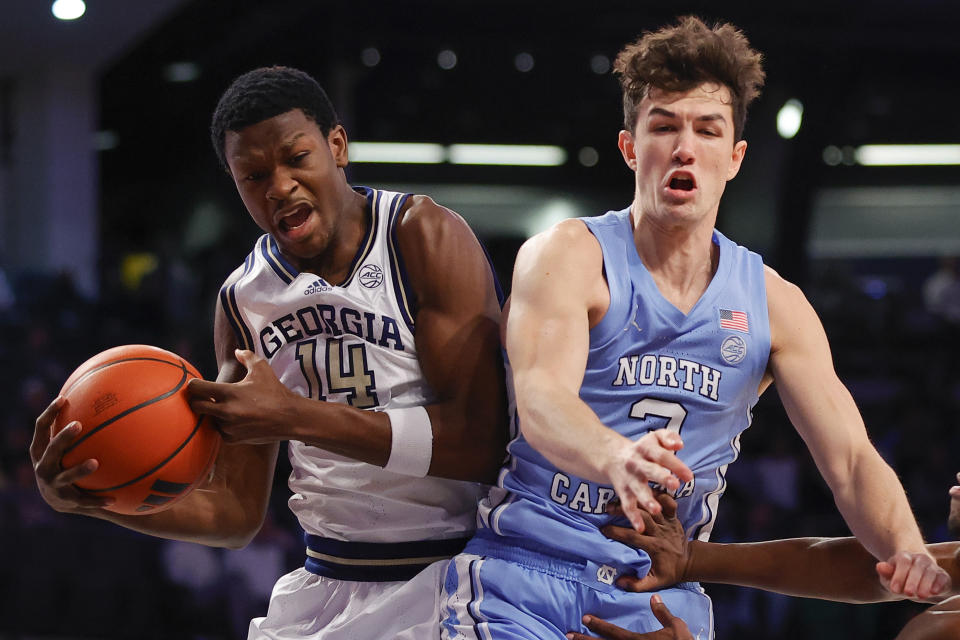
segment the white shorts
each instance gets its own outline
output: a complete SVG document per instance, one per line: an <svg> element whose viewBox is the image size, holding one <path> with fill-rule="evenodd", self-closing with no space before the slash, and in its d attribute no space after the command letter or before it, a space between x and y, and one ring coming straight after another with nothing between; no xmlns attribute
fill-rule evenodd
<svg viewBox="0 0 960 640"><path fill-rule="evenodd" d="M281 577L274 586L266 617L252 619L249 627L248 640L391 640L438 640L442 583L450 560L441 560L430 565L406 582L363 582L339 580L317 575L301 567Z"/></svg>

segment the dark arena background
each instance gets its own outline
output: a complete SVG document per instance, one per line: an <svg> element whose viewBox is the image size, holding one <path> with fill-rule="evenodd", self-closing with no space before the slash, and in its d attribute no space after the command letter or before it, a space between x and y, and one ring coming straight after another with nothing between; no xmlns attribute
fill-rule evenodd
<svg viewBox="0 0 960 640"><path fill-rule="evenodd" d="M517 248L527 237L559 220L627 206L633 181L616 148L622 108L610 61L623 44L686 13L737 24L766 58L767 88L748 116L746 161L721 202L718 228L802 287L825 323L837 369L863 412L872 440L900 476L928 541L947 540L948 489L960 467L960 123L957 117L960 7L947 0L800 3L452 1L269 2L200 0L87 0L85 16L63 23L52 16L50 0L4 0L0 9L0 447L0 638L244 638L249 617L263 615L273 581L303 561L300 533L287 508L284 457L277 473L270 514L260 535L243 551L225 551L146 537L93 519L56 514L36 491L28 450L35 420L76 365L110 345L145 342L178 352L213 378L212 320L216 291L259 234L210 148L207 126L217 98L233 77L257 65L286 64L307 70L327 88L352 140L350 182L425 193L463 215L487 245L507 289ZM726 541L849 534L805 447L785 417L774 389L762 398L729 479L712 539ZM853 606L776 596L746 589L711 586L718 640L890 638L923 606L907 603ZM464 144L532 145L533 158L494 148L499 164L475 164L458 154ZM399 149L371 143L417 143Z"/></svg>

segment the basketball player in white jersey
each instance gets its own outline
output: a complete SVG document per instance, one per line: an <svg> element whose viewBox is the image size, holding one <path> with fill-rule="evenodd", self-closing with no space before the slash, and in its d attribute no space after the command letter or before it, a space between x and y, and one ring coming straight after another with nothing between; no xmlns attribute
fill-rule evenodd
<svg viewBox="0 0 960 640"><path fill-rule="evenodd" d="M482 481L491 481L504 454L506 415L498 332L500 308L495 277L482 246L461 218L425 197L350 186L343 171L348 161L347 136L322 88L307 73L273 66L240 75L221 97L211 127L213 145L253 219L264 232L245 261L225 282L216 306L215 345L220 370L217 382L195 380L189 387L194 409L213 416L225 440L211 481L164 513L129 517L103 510L106 501L79 493L70 483L96 469L96 460L60 470L61 455L77 432L69 427L50 440L50 426L63 401L57 398L38 420L31 450L42 495L56 510L95 516L148 534L218 546L241 548L258 532L266 511L280 441L289 441L292 498L288 501L306 533L306 565L277 581L267 616L250 623L249 638L431 638L437 635L440 579L448 558L460 550L475 526L475 508Z"/></svg>
<svg viewBox="0 0 960 640"><path fill-rule="evenodd" d="M901 572L922 589L941 590L950 582L926 549L898 478L870 443L859 411L835 372L823 327L800 290L763 265L761 257L727 239L714 228L725 183L736 176L748 146L743 136L747 107L765 80L760 57L740 31L728 23L710 27L691 16L627 45L617 58L626 119L617 144L635 182L631 206L599 216L565 221L523 244L516 261L505 339L521 435L508 445L509 458L494 489L480 506L477 534L447 572L444 638L551 638L582 630L581 615L592 613L636 632L660 629L647 597L614 590L619 575L645 575L650 565L645 554L603 538L598 528L611 522L603 507L618 495L628 523L642 531L642 511L660 512L648 483L656 483L676 494L681 521L693 538L708 539L725 486L724 471L739 455L739 434L750 425L752 405L774 381L790 419L806 443L850 529L876 558L893 558ZM701 638L713 637L710 600L697 583L682 583L660 592L663 602Z"/></svg>

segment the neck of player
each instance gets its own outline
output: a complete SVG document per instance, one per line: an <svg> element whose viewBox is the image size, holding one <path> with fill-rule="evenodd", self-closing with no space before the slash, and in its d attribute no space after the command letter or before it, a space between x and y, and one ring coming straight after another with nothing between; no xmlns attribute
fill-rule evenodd
<svg viewBox="0 0 960 640"><path fill-rule="evenodd" d="M692 224L663 224L651 216L637 215L636 203L631 212L634 229L634 241L639 257L653 278L661 294L682 312L688 313L706 290L716 272L719 260L719 247L712 242L712 237L716 216L707 216Z"/></svg>

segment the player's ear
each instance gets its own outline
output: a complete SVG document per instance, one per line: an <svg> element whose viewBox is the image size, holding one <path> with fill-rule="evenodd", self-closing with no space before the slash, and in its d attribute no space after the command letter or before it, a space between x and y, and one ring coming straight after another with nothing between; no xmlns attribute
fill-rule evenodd
<svg viewBox="0 0 960 640"><path fill-rule="evenodd" d="M747 144L746 140L741 140L735 143L727 176L727 181L732 180L738 173L745 155Z"/></svg>
<svg viewBox="0 0 960 640"><path fill-rule="evenodd" d="M618 137L618 146L626 164L631 170L636 171L637 165L636 153L634 143L634 135L629 131L625 130L621 130Z"/></svg>
<svg viewBox="0 0 960 640"><path fill-rule="evenodd" d="M334 158L337 167L342 168L346 167L349 161L348 152L348 141L347 134L343 126L338 124L330 130L327 136L327 140Z"/></svg>

